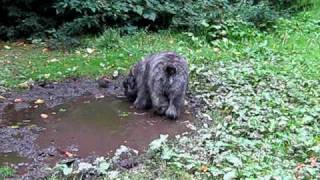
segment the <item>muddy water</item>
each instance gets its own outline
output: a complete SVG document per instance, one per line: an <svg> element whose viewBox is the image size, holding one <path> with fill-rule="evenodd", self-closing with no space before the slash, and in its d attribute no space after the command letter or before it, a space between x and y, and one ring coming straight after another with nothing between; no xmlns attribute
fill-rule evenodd
<svg viewBox="0 0 320 180"><path fill-rule="evenodd" d="M11 126L39 126L45 129L40 132L38 137L35 142L41 149L51 147L53 147L64 152L68 151L80 157L85 157L89 155L106 155L110 154L121 145L125 145L143 152L148 146L153 139L158 138L160 134L164 134L175 135L187 131L186 125L188 121L192 121L192 115L186 112L184 112L179 120L173 121L157 116L150 112L142 111L138 111L131 107L131 104L122 99L112 98L94 99L96 98L82 98L59 106L52 109L38 108L32 108L22 112L12 112L7 117ZM48 117L44 118L40 115L45 113ZM0 161L6 161L1 158Z"/></svg>
<svg viewBox="0 0 320 180"><path fill-rule="evenodd" d="M26 158L19 156L17 153L13 152L9 152L11 153L0 153L0 166L6 166L12 164L26 163L31 161Z"/></svg>

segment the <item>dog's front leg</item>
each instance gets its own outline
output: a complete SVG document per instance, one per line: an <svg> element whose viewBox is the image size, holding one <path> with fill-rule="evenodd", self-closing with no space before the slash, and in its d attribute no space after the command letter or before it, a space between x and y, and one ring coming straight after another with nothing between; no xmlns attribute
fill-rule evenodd
<svg viewBox="0 0 320 180"><path fill-rule="evenodd" d="M167 110L169 102L168 101L167 97L165 97L160 91L159 93L159 89L155 90L154 89L151 93L151 96L152 104L155 110L155 113L161 115L165 114L166 109Z"/></svg>
<svg viewBox="0 0 320 180"><path fill-rule="evenodd" d="M177 119L179 117L180 113L181 106L183 102L182 102L184 98L184 96L183 95L180 95L176 96L170 97L169 104L169 106L165 113L166 117L170 118L171 119Z"/></svg>
<svg viewBox="0 0 320 180"><path fill-rule="evenodd" d="M138 109L143 109L150 108L151 104L150 96L148 92L145 88L142 88L138 90L137 98L136 99L134 103L134 107Z"/></svg>

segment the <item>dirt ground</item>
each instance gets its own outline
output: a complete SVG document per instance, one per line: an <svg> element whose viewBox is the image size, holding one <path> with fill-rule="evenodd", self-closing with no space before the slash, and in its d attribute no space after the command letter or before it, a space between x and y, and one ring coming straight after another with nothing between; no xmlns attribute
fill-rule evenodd
<svg viewBox="0 0 320 180"><path fill-rule="evenodd" d="M78 79L69 79L62 82L44 83L33 85L29 90L21 91L4 92L0 94L2 98L0 100L0 154L8 156L9 159L17 159L18 163L14 163L14 168L18 170L18 174L17 177L27 179L46 177L50 174L50 171L45 170L45 167L51 167L58 161L56 160L67 159L73 161L66 153L72 152L75 148L71 146L68 149L60 150L53 146L43 148L36 142L39 137L40 132L46 131L44 127L35 125L24 125L22 121L19 126L11 122L14 119L20 114L16 112L25 112L43 109L50 109L71 101L80 97L93 97L98 99L105 97L123 97L122 81L124 79L121 76L115 79L105 81L82 78ZM199 102L189 98L189 109L195 111L199 108ZM179 130L173 129L169 131L170 129L162 125L163 129L169 129L166 133L179 133L187 130L184 125ZM150 117L156 120L151 122L152 125L159 126L153 122L160 121L155 117ZM89 159L94 157L94 155L90 155L81 158ZM26 124L28 124L28 120L25 120ZM131 162L132 164L136 164L136 162ZM161 123L158 128L160 130ZM178 132L170 132L175 130ZM147 146L145 143L143 146Z"/></svg>

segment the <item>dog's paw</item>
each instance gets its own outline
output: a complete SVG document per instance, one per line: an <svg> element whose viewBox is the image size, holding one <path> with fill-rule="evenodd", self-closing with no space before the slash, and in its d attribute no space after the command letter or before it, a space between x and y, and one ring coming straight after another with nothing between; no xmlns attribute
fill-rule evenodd
<svg viewBox="0 0 320 180"><path fill-rule="evenodd" d="M139 99L136 99L133 104L136 109L145 109L147 106L147 101Z"/></svg>
<svg viewBox="0 0 320 180"><path fill-rule="evenodd" d="M171 106L166 110L165 115L166 117L170 119L174 120L178 118L178 114L176 108L173 106Z"/></svg>
<svg viewBox="0 0 320 180"><path fill-rule="evenodd" d="M156 109L155 112L156 114L160 115L164 115L167 109L167 107L160 107Z"/></svg>

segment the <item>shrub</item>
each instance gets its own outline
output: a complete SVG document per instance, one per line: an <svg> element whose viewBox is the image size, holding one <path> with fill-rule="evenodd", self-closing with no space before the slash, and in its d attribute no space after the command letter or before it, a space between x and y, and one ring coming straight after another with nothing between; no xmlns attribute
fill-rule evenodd
<svg viewBox="0 0 320 180"><path fill-rule="evenodd" d="M98 33L109 27L121 28L123 33L131 33L139 28L146 28L150 30L155 30L171 28L186 30L197 33L202 27L204 21L210 24L218 24L223 22L226 17L234 12L241 14L242 18L260 27L269 26L279 14L276 10L280 8L299 7L305 5L309 0L296 0L292 1L286 0L254 0L250 1L236 0L174 0L170 1L162 0L49 0L45 1L35 0L18 0L14 1L6 0L0 1L0 37L4 40L19 38L26 38L31 36L50 37L58 37L57 39L63 40L65 36L75 36L88 33Z"/></svg>

